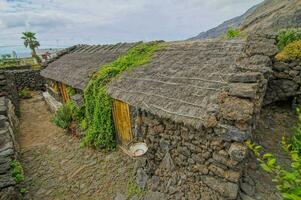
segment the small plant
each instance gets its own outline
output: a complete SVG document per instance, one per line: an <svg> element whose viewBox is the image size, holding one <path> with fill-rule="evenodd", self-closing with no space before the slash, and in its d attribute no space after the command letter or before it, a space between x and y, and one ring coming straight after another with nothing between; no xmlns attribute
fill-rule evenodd
<svg viewBox="0 0 301 200"><path fill-rule="evenodd" d="M301 28L293 28L291 29L286 29L279 32L277 36L277 45L280 50L282 50L289 44L297 40L301 40Z"/></svg>
<svg viewBox="0 0 301 200"><path fill-rule="evenodd" d="M76 118L76 115L78 112L77 108L78 109L73 102L69 101L64 104L64 105L59 108L55 115L52 119L52 122L59 127L64 129L68 129L72 123Z"/></svg>
<svg viewBox="0 0 301 200"><path fill-rule="evenodd" d="M282 138L282 146L284 150L290 157L290 168L284 167L278 164L277 163L277 158L270 153L264 153L263 148L260 146L256 145L249 141L247 143L248 146L253 152L257 158L263 170L274 176L272 181L276 183L278 191L280 192L284 200L301 200L301 114L299 109L296 110L298 115L299 121L295 129L293 134L288 143L285 137Z"/></svg>
<svg viewBox="0 0 301 200"><path fill-rule="evenodd" d="M301 40L298 40L288 44L281 52L276 55L276 59L280 61L292 61L301 60Z"/></svg>
<svg viewBox="0 0 301 200"><path fill-rule="evenodd" d="M128 182L127 185L127 199L129 199L135 196L139 199L144 196L147 192L147 190L145 189L140 188L135 182L132 177Z"/></svg>
<svg viewBox="0 0 301 200"><path fill-rule="evenodd" d="M17 184L22 183L20 182L24 181L25 178L23 174L23 169L21 165L17 160L13 160L10 165L10 168L12 176Z"/></svg>
<svg viewBox="0 0 301 200"><path fill-rule="evenodd" d="M230 27L229 29L228 27L227 34L227 39L231 39L239 37L241 34L240 30L232 27Z"/></svg>
<svg viewBox="0 0 301 200"><path fill-rule="evenodd" d="M29 89L28 88L24 88L20 90L19 93L19 98L23 99L27 99L32 97Z"/></svg>
<svg viewBox="0 0 301 200"><path fill-rule="evenodd" d="M23 195L24 196L27 192L28 194L28 190L25 188L21 188L20 191L21 195Z"/></svg>

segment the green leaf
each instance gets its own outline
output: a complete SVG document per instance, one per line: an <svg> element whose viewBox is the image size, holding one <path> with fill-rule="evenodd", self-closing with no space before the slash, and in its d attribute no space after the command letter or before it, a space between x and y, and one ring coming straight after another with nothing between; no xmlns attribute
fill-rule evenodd
<svg viewBox="0 0 301 200"><path fill-rule="evenodd" d="M272 171L272 170L269 166L264 163L261 163L260 165L263 169L263 170L268 172L271 173Z"/></svg>

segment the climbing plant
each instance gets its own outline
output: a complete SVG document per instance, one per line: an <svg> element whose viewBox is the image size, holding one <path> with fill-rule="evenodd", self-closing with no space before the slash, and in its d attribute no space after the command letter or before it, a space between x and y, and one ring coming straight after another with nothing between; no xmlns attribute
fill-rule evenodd
<svg viewBox="0 0 301 200"><path fill-rule="evenodd" d="M297 125L294 130L294 134L292 136L288 141L284 136L282 139L282 146L285 152L289 155L290 159L290 167L284 167L278 164L275 156L270 153L265 153L260 145L256 145L249 141L247 143L248 146L253 152L257 158L262 169L273 176L273 182L275 182L278 190L282 196L284 200L301 200L301 114L299 108L297 110L299 121Z"/></svg>
<svg viewBox="0 0 301 200"><path fill-rule="evenodd" d="M151 58L155 51L156 51L163 47L161 42L151 42L147 43L140 43L134 47L130 49L127 53L111 63L103 66L100 69L93 77L88 84L84 92L84 97L85 117L81 123L88 127L87 128L85 136L82 143L84 146L88 145L100 148L112 149L115 145L114 138L114 128L112 120L112 103L110 98L107 92L107 85L112 79L120 74L125 71L147 63L151 60Z"/></svg>

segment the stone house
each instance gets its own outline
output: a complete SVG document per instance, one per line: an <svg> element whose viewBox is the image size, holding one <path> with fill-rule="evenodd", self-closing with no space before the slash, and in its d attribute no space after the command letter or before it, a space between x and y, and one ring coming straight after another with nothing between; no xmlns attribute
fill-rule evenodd
<svg viewBox="0 0 301 200"><path fill-rule="evenodd" d="M100 67L102 65L109 63L113 61L121 55L125 53L128 49L135 45L132 43L119 43L114 45L76 45L69 48L65 49L58 53L56 57L51 59L44 64L44 68L41 72L41 75L47 79L47 84L46 88L48 92L43 94L49 102L49 104L54 106L63 103L67 101L71 98L68 91L71 87L75 94L81 94L88 83L91 77ZM80 101L80 95L73 97Z"/></svg>
<svg viewBox="0 0 301 200"><path fill-rule="evenodd" d="M145 142L148 147L147 153L141 158L137 159L136 172L136 182L142 187L147 187L151 190L164 193L175 199L239 199L241 195L241 185L247 185L243 177L248 155L245 141L252 138L252 132L255 128L262 106L277 101L300 95L301 78L300 67L297 63L286 63L275 61L274 56L278 52L274 35L253 35L244 40L237 39L225 41L217 40L166 42L161 50L157 51L150 62L120 75L108 85L108 93L112 98L113 110L112 110L118 144L126 148L134 142ZM49 80L48 89L49 93L58 100L62 102L71 98L66 95L66 86L71 87L81 94L92 75L103 65L112 62L135 44L118 44L99 46L78 45L65 50L57 59L49 61L41 74Z"/></svg>
<svg viewBox="0 0 301 200"><path fill-rule="evenodd" d="M113 100L113 113L118 140L124 147L134 141L146 142L148 150L144 157L137 160L136 171L136 182L142 187L147 187L152 190L162 192L175 199L238 199L243 170L247 155L247 149L244 142L251 137L263 102L269 76L271 59L277 52L274 40L260 37L243 40L220 41L216 40L172 42L165 43L165 48L155 53L151 62L145 65L124 73L111 83L108 90ZM121 124L119 118L120 114L123 119Z"/></svg>

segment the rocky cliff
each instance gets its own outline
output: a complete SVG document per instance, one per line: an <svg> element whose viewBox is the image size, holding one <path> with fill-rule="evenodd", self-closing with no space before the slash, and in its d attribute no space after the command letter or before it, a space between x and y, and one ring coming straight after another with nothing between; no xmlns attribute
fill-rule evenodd
<svg viewBox="0 0 301 200"><path fill-rule="evenodd" d="M238 17L229 20L216 27L205 32L203 32L195 37L189 39L193 40L198 39L212 38L216 38L222 35L227 31L228 27L238 27L241 31L246 33L263 31L268 32L275 32L282 28L295 27L301 27L301 0L265 0L265 1L251 8L244 14Z"/></svg>

